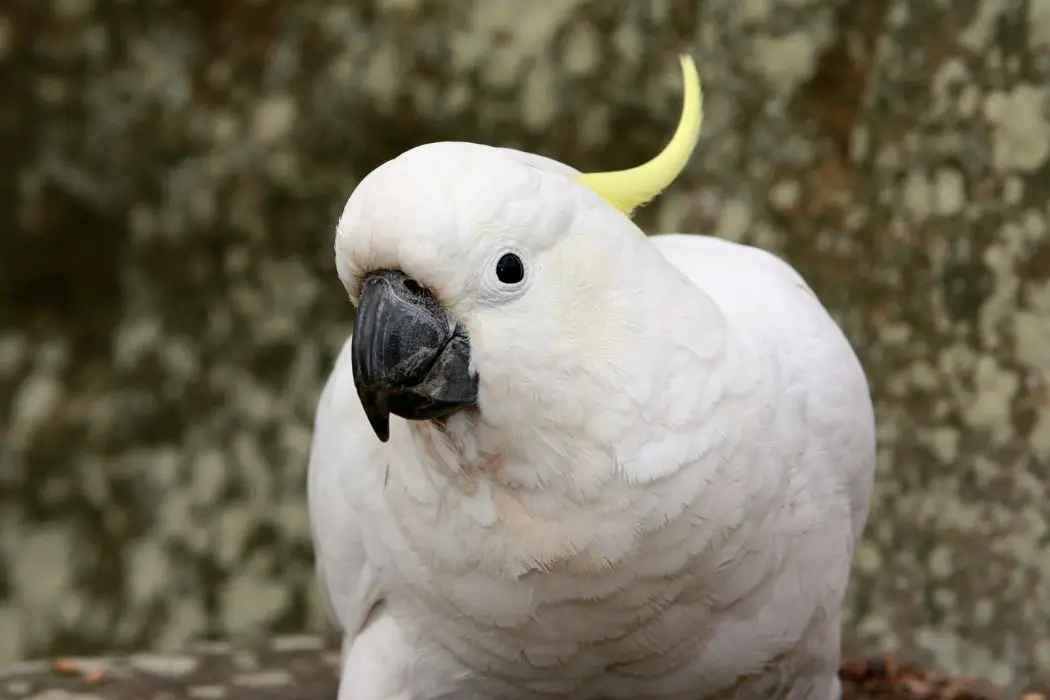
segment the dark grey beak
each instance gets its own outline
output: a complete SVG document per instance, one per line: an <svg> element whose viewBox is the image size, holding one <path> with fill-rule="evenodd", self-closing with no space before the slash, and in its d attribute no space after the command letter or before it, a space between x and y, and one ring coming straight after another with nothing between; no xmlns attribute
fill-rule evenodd
<svg viewBox="0 0 1050 700"><path fill-rule="evenodd" d="M364 279L356 316L351 349L354 380L361 403L376 435L383 443L389 439L389 417L391 413L406 419L425 420L445 417L476 403L478 379L470 370L470 345L466 331L436 298L412 279L398 271L378 271Z"/></svg>

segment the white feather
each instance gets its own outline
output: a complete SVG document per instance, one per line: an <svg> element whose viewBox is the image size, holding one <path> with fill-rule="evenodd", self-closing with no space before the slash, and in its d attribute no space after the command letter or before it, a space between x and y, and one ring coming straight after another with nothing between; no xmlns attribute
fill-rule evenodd
<svg viewBox="0 0 1050 700"><path fill-rule="evenodd" d="M310 465L309 502L321 584L332 613L346 635L340 700L627 699L768 698L832 700L838 692L839 610L856 541L865 525L875 462L872 406L863 372L845 337L801 278L785 262L757 249L702 236L645 236L597 197L572 181L575 170L538 156L468 144L433 144L408 152L369 175L347 203L336 236L337 269L353 299L362 273L393 264L432 288L470 329L472 357L481 379L478 416L454 416L444 428L392 418L389 443L376 440L355 394L347 340L320 401ZM502 304L482 303L476 292L478 275L494 249L511 244L528 254L535 277L525 295Z"/></svg>

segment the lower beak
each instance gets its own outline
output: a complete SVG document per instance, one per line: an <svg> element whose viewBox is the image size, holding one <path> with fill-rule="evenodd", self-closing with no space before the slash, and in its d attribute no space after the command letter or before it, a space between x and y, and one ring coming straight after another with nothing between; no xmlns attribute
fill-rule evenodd
<svg viewBox="0 0 1050 700"><path fill-rule="evenodd" d="M466 331L435 297L410 278L398 271L379 271L368 276L364 281L357 310L351 348L354 381L364 410L377 437L385 443L389 438L389 414L411 420L427 420L445 417L476 403L478 378L470 369L470 344Z"/></svg>

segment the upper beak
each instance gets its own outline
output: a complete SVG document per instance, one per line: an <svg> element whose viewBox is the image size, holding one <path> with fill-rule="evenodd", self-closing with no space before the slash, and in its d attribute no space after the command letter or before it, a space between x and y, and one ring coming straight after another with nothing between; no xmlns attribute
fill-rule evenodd
<svg viewBox="0 0 1050 700"><path fill-rule="evenodd" d="M391 413L406 419L426 420L444 417L476 402L478 378L470 369L470 345L466 331L436 298L412 279L400 272L387 270L373 273L364 280L357 310L351 347L354 380L361 403L377 437L385 443L389 437L389 417Z"/></svg>

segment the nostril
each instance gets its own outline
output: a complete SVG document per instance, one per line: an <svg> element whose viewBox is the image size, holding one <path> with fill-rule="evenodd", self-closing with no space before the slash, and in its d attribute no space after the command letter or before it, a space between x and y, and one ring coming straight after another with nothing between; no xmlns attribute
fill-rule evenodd
<svg viewBox="0 0 1050 700"><path fill-rule="evenodd" d="M420 284L414 280L410 278L406 278L403 282L404 289L412 294L423 294L423 290Z"/></svg>

